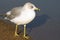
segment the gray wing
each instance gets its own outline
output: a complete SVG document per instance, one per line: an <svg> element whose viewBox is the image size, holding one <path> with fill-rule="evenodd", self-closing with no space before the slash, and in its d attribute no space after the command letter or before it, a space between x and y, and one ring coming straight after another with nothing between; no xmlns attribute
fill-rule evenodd
<svg viewBox="0 0 60 40"><path fill-rule="evenodd" d="M10 13L10 15L7 15L7 19L11 20L12 19L20 15L22 8L23 7L16 7L12 9Z"/></svg>

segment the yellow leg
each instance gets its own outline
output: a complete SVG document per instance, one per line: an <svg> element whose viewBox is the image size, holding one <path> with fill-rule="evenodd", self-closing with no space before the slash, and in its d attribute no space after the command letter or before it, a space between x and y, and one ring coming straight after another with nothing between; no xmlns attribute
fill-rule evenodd
<svg viewBox="0 0 60 40"><path fill-rule="evenodd" d="M24 38L28 39L30 37L26 36L26 25L24 25Z"/></svg>
<svg viewBox="0 0 60 40"><path fill-rule="evenodd" d="M15 36L19 36L17 33L18 25L16 25L15 34Z"/></svg>

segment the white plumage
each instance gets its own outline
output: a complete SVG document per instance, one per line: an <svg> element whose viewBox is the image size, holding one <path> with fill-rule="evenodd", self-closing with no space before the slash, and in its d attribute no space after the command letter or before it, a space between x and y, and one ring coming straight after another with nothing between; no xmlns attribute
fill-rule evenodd
<svg viewBox="0 0 60 40"><path fill-rule="evenodd" d="M9 21L13 22L18 25L22 25L27 24L32 21L35 17L35 11L26 9L25 11L22 11L20 15Z"/></svg>
<svg viewBox="0 0 60 40"><path fill-rule="evenodd" d="M7 17L5 17L5 19L9 19L9 18L12 18L10 21L18 25L24 25L24 24L27 24L30 23L35 17L36 16L35 10L37 9L35 5L29 2L24 5L24 6L19 8L19 7L14 8L11 11L9 11L6 13ZM15 15L19 15L15 17ZM11 17L14 16L14 18ZM13 12L12 14L11 12ZM11 16L11 15L13 15ZM9 17L10 16L10 17Z"/></svg>

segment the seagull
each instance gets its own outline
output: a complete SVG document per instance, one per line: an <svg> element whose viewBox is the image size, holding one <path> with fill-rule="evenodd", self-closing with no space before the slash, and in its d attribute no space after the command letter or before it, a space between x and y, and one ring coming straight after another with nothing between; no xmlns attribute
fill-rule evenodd
<svg viewBox="0 0 60 40"><path fill-rule="evenodd" d="M15 36L19 36L17 33L18 25L24 25L24 33L23 37L27 39L30 38L26 36L26 25L32 21L35 17L36 15L35 10L41 10L35 6L35 5L30 2L28 2L26 3L22 6L16 7L7 12L6 11L6 15L5 19L6 19L16 24L15 35Z"/></svg>

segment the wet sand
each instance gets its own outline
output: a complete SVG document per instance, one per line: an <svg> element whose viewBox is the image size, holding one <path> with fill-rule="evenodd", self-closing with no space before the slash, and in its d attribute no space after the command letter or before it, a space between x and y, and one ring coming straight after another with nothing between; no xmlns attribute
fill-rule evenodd
<svg viewBox="0 0 60 40"><path fill-rule="evenodd" d="M0 40L32 40L30 39L32 38L28 39L23 38L22 32L20 35L19 33L19 36L17 37L14 36L15 28L15 24L14 24L10 22L5 21L1 19L0 20Z"/></svg>

